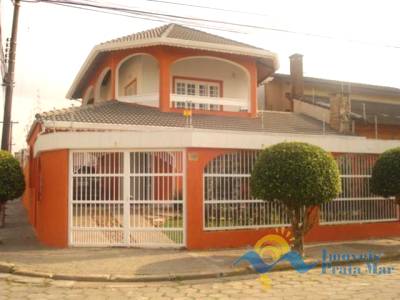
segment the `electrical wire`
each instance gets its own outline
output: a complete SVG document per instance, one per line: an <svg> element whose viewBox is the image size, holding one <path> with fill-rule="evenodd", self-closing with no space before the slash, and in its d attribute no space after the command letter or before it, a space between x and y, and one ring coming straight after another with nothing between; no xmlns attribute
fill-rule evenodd
<svg viewBox="0 0 400 300"><path fill-rule="evenodd" d="M78 9L82 10L102 13L106 14L111 15L121 16L136 19L148 20L151 21L164 23L168 22L172 22L176 20L169 18L163 18L159 17L159 18L144 17L137 16L121 13L115 12L111 12L103 10L98 9L81 7L67 4L59 3L52 3L55 5L62 6L70 8ZM205 29L209 29L234 33L244 33L246 32L236 30L228 29L224 29L212 26L208 26L192 22L185 22L186 25Z"/></svg>
<svg viewBox="0 0 400 300"><path fill-rule="evenodd" d="M72 7L89 9L108 10L119 13L125 13L131 15L139 16L140 18L147 17L155 18L161 22L165 21L165 18L176 22L178 19L180 23L191 22L196 22L201 24L193 24L197 27L208 26L214 26L214 28L208 28L211 29L226 31L232 31L232 29L226 28L218 28L217 26L225 25L226 26L233 26L236 28L241 28L262 30L271 31L288 34L299 35L315 38L333 40L340 40L351 43L356 43L387 48L400 49L399 45L382 44L366 41L354 39L344 39L332 36L313 33L290 30L281 28L260 26L255 25L232 22L194 17L183 16L166 13L148 11L126 7L120 7L107 5L103 5L96 1L90 1L81 2L74 0L21 0L22 2L35 3L43 2L42 3L63 5ZM238 30L233 30L234 32L238 32ZM156 0L160 2L164 0Z"/></svg>
<svg viewBox="0 0 400 300"><path fill-rule="evenodd" d="M169 4L179 6L191 7L205 9L219 11L235 13L240 14L254 15L267 17L269 15L253 12L247 11L243 11L228 9L216 7L205 6L193 4L175 2L171 1L157 0L141 0L143 1L160 3L165 4Z"/></svg>

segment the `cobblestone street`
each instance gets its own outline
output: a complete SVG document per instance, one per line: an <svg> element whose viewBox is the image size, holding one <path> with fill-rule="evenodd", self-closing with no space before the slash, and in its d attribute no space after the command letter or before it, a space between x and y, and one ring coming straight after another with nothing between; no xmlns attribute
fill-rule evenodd
<svg viewBox="0 0 400 300"><path fill-rule="evenodd" d="M180 282L146 283L99 283L63 281L53 281L44 279L21 277L3 274L0 275L0 299L83 299L87 300L94 299L98 300L103 299L243 299L375 299L400 299L400 262L388 262L379 266L394 267L393 273L385 275L372 275L366 274L366 265L360 265L363 274L357 276L347 275L333 275L321 274L321 268L315 269L305 274L299 274L293 271L275 272L269 275L273 286L268 289L263 287L258 277L253 275L249 276L211 280L204 280Z"/></svg>

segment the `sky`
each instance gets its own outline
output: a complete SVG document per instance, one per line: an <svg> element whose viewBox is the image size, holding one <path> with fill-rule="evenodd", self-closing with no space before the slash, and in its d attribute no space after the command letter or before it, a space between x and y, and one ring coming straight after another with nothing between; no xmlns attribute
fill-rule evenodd
<svg viewBox="0 0 400 300"><path fill-rule="evenodd" d="M300 1L292 0L248 0L244 1L220 0L169 0L174 2L212 7L220 10L175 5L147 0L91 0L111 4L117 4L148 11L252 25L265 28L261 29L221 24L207 25L219 29L199 29L257 46L278 53L280 61L280 73L289 73L289 56L294 53L304 54L304 75L315 77L396 87L400 88L400 77L397 72L400 68L400 36L398 32L400 21L398 14L400 6L399 1L379 0L326 0L322 1L304 0ZM75 76L92 48L97 44L110 39L159 26L168 23L107 14L42 3L22 3L19 26L17 46L16 71L12 120L18 122L13 129L14 151L24 147L27 133L36 113L58 108L80 105L79 102L67 100L65 96ZM1 0L1 21L4 46L5 39L11 35L11 29L13 8L10 0ZM281 29L298 33L289 33L264 29L267 28ZM1 98L0 116L2 120L3 103ZM239 12L225 11L234 10Z"/></svg>

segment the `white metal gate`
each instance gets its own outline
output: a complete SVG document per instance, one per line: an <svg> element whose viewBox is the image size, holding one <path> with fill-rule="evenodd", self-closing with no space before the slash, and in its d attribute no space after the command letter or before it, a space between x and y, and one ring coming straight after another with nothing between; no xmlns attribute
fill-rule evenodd
<svg viewBox="0 0 400 300"><path fill-rule="evenodd" d="M70 157L69 234L69 244L75 246L126 246L149 247L180 247L185 246L185 203L184 198L185 192L184 167L185 161L183 151L119 151L112 152L92 151L72 151Z"/></svg>

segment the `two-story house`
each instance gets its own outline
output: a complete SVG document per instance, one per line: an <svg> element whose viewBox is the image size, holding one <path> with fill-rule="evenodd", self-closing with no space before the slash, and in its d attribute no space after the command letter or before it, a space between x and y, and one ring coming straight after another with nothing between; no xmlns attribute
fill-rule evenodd
<svg viewBox="0 0 400 300"><path fill-rule="evenodd" d="M377 154L400 143L392 141L378 141L341 134L319 120L300 113L286 112L257 112L257 86L278 69L278 56L269 51L175 24L171 24L109 41L95 46L82 66L66 96L71 99L81 99L82 106L46 112L37 116L28 136L30 159L26 172L28 187L23 200L39 238L43 243L60 247L79 246L185 247L190 249L232 247L253 244L257 239L278 227L287 226L288 220L283 207L250 197L249 178L258 153L262 148L283 141L301 141L315 144L335 153L343 173L344 190L340 198L320 209L320 222L308 236L308 241L341 240L396 235L400 230L398 212L394 200L372 196L367 188L371 169Z"/></svg>

